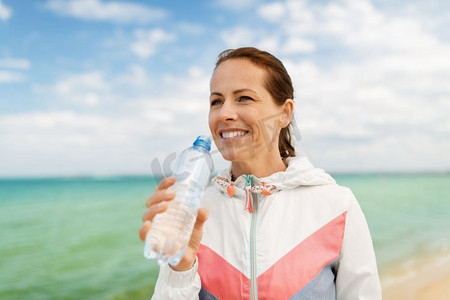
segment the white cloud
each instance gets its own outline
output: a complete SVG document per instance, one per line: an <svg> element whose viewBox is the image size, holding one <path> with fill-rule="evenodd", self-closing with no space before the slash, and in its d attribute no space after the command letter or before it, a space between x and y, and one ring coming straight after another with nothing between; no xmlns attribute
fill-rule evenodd
<svg viewBox="0 0 450 300"><path fill-rule="evenodd" d="M80 105L95 106L99 104L102 101L108 100L109 96L110 87L102 72L98 71L92 71L86 73L69 75L61 79L57 82L50 89L56 96L59 101L68 102ZM42 90L47 90L47 88L43 88Z"/></svg>
<svg viewBox="0 0 450 300"><path fill-rule="evenodd" d="M150 78L148 77L148 73L146 69L143 67L139 65L133 64L134 65L130 65L128 69L128 73L122 74L124 75L119 75L115 80L115 84L127 86L146 87L148 87L152 85Z"/></svg>
<svg viewBox="0 0 450 300"><path fill-rule="evenodd" d="M73 75L69 76L56 84L56 91L57 91L63 94L66 93L71 93L79 89L102 90L109 88L103 77L102 73L98 71L93 71L88 73Z"/></svg>
<svg viewBox="0 0 450 300"><path fill-rule="evenodd" d="M4 83L8 83L19 82L23 81L26 79L25 75L21 71L29 69L31 64L28 60L19 58L13 58L7 57L5 58L0 58L0 84Z"/></svg>
<svg viewBox="0 0 450 300"><path fill-rule="evenodd" d="M320 14L320 8L316 8L316 6L308 4L308 2L304 1L292 0L285 3L286 7L286 11L288 12L287 16L281 19L283 26L283 31L293 36L301 36L307 33L313 33L316 29L318 25L316 19L317 9Z"/></svg>
<svg viewBox="0 0 450 300"><path fill-rule="evenodd" d="M141 58L146 59L153 55L161 44L168 43L175 41L175 35L171 33L167 32L159 28L147 30L139 29L134 31L134 35L135 39L131 46L131 51L135 54Z"/></svg>
<svg viewBox="0 0 450 300"><path fill-rule="evenodd" d="M274 3L270 3L263 5L258 8L257 13L264 19L270 22L275 22L279 21L285 16L287 7L282 3L278 2L272 2Z"/></svg>
<svg viewBox="0 0 450 300"><path fill-rule="evenodd" d="M0 146L3 150L4 157L8 157L8 162L0 161L2 173L9 175L37 174L41 175L64 174L70 175L89 174L100 172L108 173L125 171L126 169L136 165L134 158L138 153L142 165L150 159L142 157L142 150L137 141L145 139L146 135L140 123L142 119L131 118L99 116L94 114L78 113L67 111L38 111L5 116L0 116L0 126L3 130ZM125 157L129 162L118 162ZM21 149L34 149L31 153ZM139 145L137 149L132 148Z"/></svg>
<svg viewBox="0 0 450 300"><path fill-rule="evenodd" d="M263 20L280 25L272 28L288 41L286 45L293 45L293 49L297 48L312 52L317 48L312 40L323 41L331 41L334 47L344 46L353 51L358 51L365 55L383 55L387 52L411 52L425 54L435 50L440 45L437 37L427 32L424 20L413 16L403 14L390 15L378 9L368 0L353 1L347 0L332 1L324 3L288 0L288 1L261 5L258 9L259 15Z"/></svg>
<svg viewBox="0 0 450 300"><path fill-rule="evenodd" d="M270 35L272 36L267 36L260 39L256 42L255 46L260 49L264 49L264 50L269 52L274 53L278 51L280 47L280 40L279 36L275 35Z"/></svg>
<svg viewBox="0 0 450 300"><path fill-rule="evenodd" d="M13 71L10 71L0 70L0 84L5 83L10 83L24 81L25 79L24 75L21 73Z"/></svg>
<svg viewBox="0 0 450 300"><path fill-rule="evenodd" d="M450 123L449 107L450 89L447 78L450 78L450 44L440 35L430 31L430 27L439 32L439 28L428 26L430 20L423 16L418 17L405 11L393 14L382 10L369 1L356 1L346 0L324 2L288 1L262 5L258 10L259 16L268 23L271 32L278 32L279 44L272 43L273 52L282 54L282 58L295 84L298 120L305 140L301 143L302 149L310 149L323 167L344 171L367 170L406 170L432 169L441 170L450 167L450 160L444 158L450 146L448 127ZM262 40L266 38L257 35L254 40Z"/></svg>
<svg viewBox="0 0 450 300"><path fill-rule="evenodd" d="M16 69L27 70L30 68L31 64L29 60L20 58L0 58L0 68Z"/></svg>
<svg viewBox="0 0 450 300"><path fill-rule="evenodd" d="M442 170L450 166L450 161L443 155L450 147L448 131L442 130L450 123L448 96L440 101L433 94L437 92L450 95L449 89L444 90L433 84L424 89L413 85L414 77L410 79L409 86L403 86L395 79L398 69L392 73L383 69L385 65L368 62L359 65L343 64L327 69L323 69L313 63L301 62L293 64L287 62L287 67L293 77L296 88L297 112L301 130L306 140L302 145L302 149L310 149L316 159L321 165L336 171L370 170L375 171L392 170L416 171L422 169L430 169ZM421 92L409 92L410 88ZM390 153L385 153L382 149L388 149ZM374 75L366 74L369 69ZM441 147L431 147L430 143ZM423 161L427 159L428 165ZM449 74L443 78L448 78Z"/></svg>
<svg viewBox="0 0 450 300"><path fill-rule="evenodd" d="M145 93L132 97L128 93L121 95L120 88L140 90L141 86L122 80L128 73L110 77L98 71L70 75L59 80L52 86L42 87L42 90L51 90L54 94L48 95L54 98L75 101L88 92L99 95L102 106L67 106L61 109L53 105L54 109L50 111L34 111L0 116L0 149L7 149L2 152L2 158L8 157L8 162L0 159L0 175L10 175L37 174L41 175L64 174L68 175L102 173L151 173L150 162L156 157L163 159L172 151L177 153L190 145L195 137L200 134L208 134L207 118L209 106L208 97L209 74L199 67L192 66L187 73L169 77L163 84L165 93L159 96L150 96ZM129 72L141 74L144 70L131 64ZM115 94L115 98L109 102L102 101L110 94ZM32 153L20 149L33 149Z"/></svg>
<svg viewBox="0 0 450 300"><path fill-rule="evenodd" d="M173 114L173 119L182 124L186 123L187 128L193 122L192 118L195 116L195 122L206 120L209 108L209 86L210 74L206 73L203 69L193 66L188 69L187 74L183 74L176 76L170 75L163 78L163 84L166 92L159 97L154 97L152 102L148 98L144 98L138 102L139 107L138 111L165 111ZM181 125L179 130L183 130Z"/></svg>
<svg viewBox="0 0 450 300"><path fill-rule="evenodd" d="M45 8L63 16L68 16L84 20L107 21L117 23L133 23L144 24L159 21L163 19L167 16L167 12L161 9L153 8L143 5L130 2L114 1L105 2L101 0L48 0L45 4Z"/></svg>
<svg viewBox="0 0 450 300"><path fill-rule="evenodd" d="M244 46L248 46L252 45L255 41L258 34L253 30L249 28L242 26L238 26L230 29L224 30L220 33L220 36L227 47L231 48L235 48Z"/></svg>
<svg viewBox="0 0 450 300"><path fill-rule="evenodd" d="M303 138L297 150L309 153L317 165L331 171L442 170L450 168L450 114L450 84L450 47L443 23L431 22L424 16L418 17L409 11L383 11L383 4L363 0L311 1L289 0L260 5L256 16L247 11L251 20L259 16L265 23L246 25L237 18L228 22L229 26L203 44L197 38L190 47L197 56L211 57L210 71L215 57L209 52L222 42L231 48L253 45L274 53L285 63L296 88L296 116ZM207 124L209 72L206 68L184 64L176 67L188 71L173 75L159 64L150 64L156 70L146 70L146 64L129 63L120 74L107 73L108 68L100 70L96 67L88 72L67 75L40 89L52 110L0 116L0 148L3 152L0 158L0 174L41 174L53 171L61 174L90 173L151 172L149 162L156 156L162 159L172 151L178 151L188 146L196 135L209 133ZM134 30L131 39L122 28L111 47L123 46L140 58L166 58L165 50L168 44L180 52L187 49L181 37L183 33L200 35L209 29L199 20L199 26L182 23L172 24L173 32L163 28ZM31 67L29 61L16 58L0 60L0 83L24 80L23 71ZM56 3L67 10L63 15L86 19L116 22L143 23L151 21L119 20L112 12L107 16L98 13L75 13L75 5L87 5L85 1L47 2ZM114 2L93 0L90 5L106 6ZM243 1L243 5L236 4L235 9L242 9L257 4ZM228 7L235 5L227 0Z"/></svg>
<svg viewBox="0 0 450 300"><path fill-rule="evenodd" d="M12 9L3 4L1 0L0 1L0 20L4 21L8 20L11 17L13 12Z"/></svg>
<svg viewBox="0 0 450 300"><path fill-rule="evenodd" d="M281 53L286 54L309 53L314 52L316 49L315 43L313 41L305 39L306 38L296 37L292 37L287 40L287 41L281 48Z"/></svg>
<svg viewBox="0 0 450 300"><path fill-rule="evenodd" d="M287 61L286 66L292 77L297 91L296 96L299 108L304 120L311 119L312 124L311 128L316 135L334 135L339 136L347 132L352 132L355 126L364 126L366 133L376 126L391 126L394 131L396 126L416 126L425 130L433 128L435 119L441 117L445 118L443 102L436 101L432 98L416 93L409 95L409 89L414 89L415 87L402 86L394 79L394 75L383 69L384 65L370 62L357 65L348 64L341 64L327 69L323 69L311 62L301 62L295 63ZM324 127L330 119L335 121L332 126ZM363 75L370 69L375 75ZM442 105L442 109L437 108ZM321 115L317 115L320 111Z"/></svg>
<svg viewBox="0 0 450 300"><path fill-rule="evenodd" d="M438 42L435 37L426 32L423 25L420 21L410 17L397 17L385 15L374 7L370 2L366 1L353 2L349 1L339 5L330 5L324 8L324 13L320 17L323 32L340 38L347 46L367 52L382 53L386 51L421 52L436 48Z"/></svg>

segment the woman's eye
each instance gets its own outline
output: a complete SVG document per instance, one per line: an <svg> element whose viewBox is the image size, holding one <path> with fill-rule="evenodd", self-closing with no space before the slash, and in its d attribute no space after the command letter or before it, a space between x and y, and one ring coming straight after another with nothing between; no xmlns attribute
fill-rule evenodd
<svg viewBox="0 0 450 300"><path fill-rule="evenodd" d="M222 101L217 99L213 100L212 100L210 105L213 106L217 105L222 103Z"/></svg>
<svg viewBox="0 0 450 300"><path fill-rule="evenodd" d="M238 102L250 101L253 100L251 97L246 96L242 96L238 98Z"/></svg>

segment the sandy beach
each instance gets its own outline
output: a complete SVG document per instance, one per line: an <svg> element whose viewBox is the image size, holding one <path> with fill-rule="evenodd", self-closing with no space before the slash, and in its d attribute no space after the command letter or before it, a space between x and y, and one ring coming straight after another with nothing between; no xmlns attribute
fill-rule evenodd
<svg viewBox="0 0 450 300"><path fill-rule="evenodd" d="M396 275L392 274L388 276L397 276L395 280L384 280L382 275L383 295L383 300L390 300L445 300L450 299L450 255L443 256L445 257L440 256L436 259L423 259L419 262L414 263L414 265L420 264L421 266L415 269L415 272L406 272L399 269Z"/></svg>

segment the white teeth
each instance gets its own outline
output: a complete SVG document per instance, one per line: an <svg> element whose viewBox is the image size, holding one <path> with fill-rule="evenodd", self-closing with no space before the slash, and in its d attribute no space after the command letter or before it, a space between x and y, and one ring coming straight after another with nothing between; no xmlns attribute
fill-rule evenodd
<svg viewBox="0 0 450 300"><path fill-rule="evenodd" d="M246 134L246 132L242 131L236 131L232 132L223 132L222 135L223 138L230 138L238 136L242 136Z"/></svg>

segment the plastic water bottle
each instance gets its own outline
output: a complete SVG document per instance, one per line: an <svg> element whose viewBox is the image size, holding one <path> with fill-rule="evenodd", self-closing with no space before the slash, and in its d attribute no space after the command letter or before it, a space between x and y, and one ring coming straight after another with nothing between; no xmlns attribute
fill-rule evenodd
<svg viewBox="0 0 450 300"><path fill-rule="evenodd" d="M176 194L174 199L168 202L168 207L166 211L155 216L152 222L152 226L146 237L144 249L144 256L149 259L156 259L160 265L167 263L174 265L178 264L183 256L189 242L200 204L200 199L209 181L213 166L212 158L210 154L211 142L207 136L200 136L194 141L193 146L183 151L177 160L174 173L176 180L175 184L168 189L174 190Z"/></svg>

